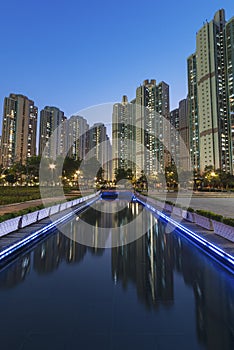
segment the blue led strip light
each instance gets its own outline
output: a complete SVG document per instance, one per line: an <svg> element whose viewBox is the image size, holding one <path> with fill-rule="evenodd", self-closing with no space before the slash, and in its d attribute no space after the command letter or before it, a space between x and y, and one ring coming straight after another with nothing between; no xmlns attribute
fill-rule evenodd
<svg viewBox="0 0 234 350"><path fill-rule="evenodd" d="M99 197L98 197L93 200L85 203L86 204L82 206L60 218L48 225L34 232L29 236L14 244L8 247L1 252L0 253L0 262L11 254L16 252L19 249L30 243L37 238L43 234L49 231L50 231L58 225L66 221L75 214L86 208L99 199Z"/></svg>
<svg viewBox="0 0 234 350"><path fill-rule="evenodd" d="M201 246L202 246L211 253L211 257L213 254L227 264L233 268L234 268L234 257L227 253L217 246L201 237L197 234L179 223L155 208L147 203L146 203L138 198L136 198L137 201L148 208L151 211L155 213L160 217L174 226L177 230L182 231L185 235L190 237L191 239L195 241Z"/></svg>

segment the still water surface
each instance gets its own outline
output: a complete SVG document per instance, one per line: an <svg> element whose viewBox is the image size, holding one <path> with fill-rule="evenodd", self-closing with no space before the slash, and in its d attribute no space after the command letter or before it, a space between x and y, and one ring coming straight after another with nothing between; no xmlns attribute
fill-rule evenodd
<svg viewBox="0 0 234 350"><path fill-rule="evenodd" d="M234 278L177 233L166 233L165 224L148 212L146 219L152 226L144 235L132 243L110 249L90 247L77 243L59 232L52 234L0 271L0 347L5 350L26 349L85 349L141 350L146 349L234 349ZM130 203L123 208L123 201L108 201L110 213L104 214L97 210L103 203L99 202L80 216L83 220L93 225L93 242L99 243L98 227L103 226L110 228L110 236L106 240L111 240L111 228L133 220L143 209L138 203ZM76 218L63 226L72 237L79 231L80 223Z"/></svg>

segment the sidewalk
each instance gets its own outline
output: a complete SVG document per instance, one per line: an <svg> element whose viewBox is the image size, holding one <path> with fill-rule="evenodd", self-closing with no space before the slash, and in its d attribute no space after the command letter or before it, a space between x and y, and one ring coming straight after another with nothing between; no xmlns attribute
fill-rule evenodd
<svg viewBox="0 0 234 350"><path fill-rule="evenodd" d="M5 205L1 205L0 208L0 215L3 215L9 213L13 213L19 211L23 209L27 209L33 207L39 206L40 205L44 203L49 205L51 203L58 202L64 200L64 197L62 196L58 197L53 197L47 198L43 200L43 203L41 199L36 199L34 200L17 203ZM67 199L71 199L78 196L77 192L76 194L71 195L73 194L65 195L66 200Z"/></svg>
<svg viewBox="0 0 234 350"><path fill-rule="evenodd" d="M156 199L156 198L173 202L174 203L176 202L182 206L186 205L196 210L199 209L210 211L227 217L234 218L234 193L230 193L226 192L222 193L206 192L197 192L189 193L183 192L178 194L176 193L165 193L154 191L150 191L149 196Z"/></svg>

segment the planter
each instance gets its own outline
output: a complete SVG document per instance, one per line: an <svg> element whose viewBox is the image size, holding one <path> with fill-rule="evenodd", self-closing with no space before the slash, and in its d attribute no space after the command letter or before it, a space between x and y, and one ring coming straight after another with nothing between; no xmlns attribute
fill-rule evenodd
<svg viewBox="0 0 234 350"><path fill-rule="evenodd" d="M164 207L165 210L169 212L172 212L173 208L173 206L169 204L166 203Z"/></svg>
<svg viewBox="0 0 234 350"><path fill-rule="evenodd" d="M214 232L220 236L224 237L224 238L229 240L233 242L234 242L234 227L224 224L224 223L213 220L212 221L214 229Z"/></svg>
<svg viewBox="0 0 234 350"><path fill-rule="evenodd" d="M200 215L196 213L194 213L195 221L196 224L208 230L212 231L213 229L213 225L212 220L204 216Z"/></svg>
<svg viewBox="0 0 234 350"><path fill-rule="evenodd" d="M20 221L22 217L20 216L15 218L14 218L4 221L1 223L0 224L0 237L12 232L18 230Z"/></svg>
<svg viewBox="0 0 234 350"><path fill-rule="evenodd" d="M182 217L182 209L178 207L174 206L173 209L172 214L173 214L179 217Z"/></svg>
<svg viewBox="0 0 234 350"><path fill-rule="evenodd" d="M160 208L163 208L164 206L164 202L158 201L156 199L155 205Z"/></svg>
<svg viewBox="0 0 234 350"><path fill-rule="evenodd" d="M40 210L39 209L38 216L38 221L42 220L43 219L48 217L49 215L50 207L46 208L44 208Z"/></svg>
<svg viewBox="0 0 234 350"><path fill-rule="evenodd" d="M186 220L187 216L187 210L183 209L181 210L182 218Z"/></svg>
<svg viewBox="0 0 234 350"><path fill-rule="evenodd" d="M195 223L195 217L194 212L186 211L186 217L184 217L185 219L186 220L190 222Z"/></svg>
<svg viewBox="0 0 234 350"><path fill-rule="evenodd" d="M19 224L19 228L23 228L32 224L32 223L36 223L38 219L38 215L39 211L34 211L36 212L29 213L22 216L22 219L20 223Z"/></svg>
<svg viewBox="0 0 234 350"><path fill-rule="evenodd" d="M55 205L51 207L50 208L50 215L49 213L50 216L54 214L59 212L60 208L60 204L56 205Z"/></svg>
<svg viewBox="0 0 234 350"><path fill-rule="evenodd" d="M67 209L67 202L63 203L60 205L60 211L62 211L66 209Z"/></svg>

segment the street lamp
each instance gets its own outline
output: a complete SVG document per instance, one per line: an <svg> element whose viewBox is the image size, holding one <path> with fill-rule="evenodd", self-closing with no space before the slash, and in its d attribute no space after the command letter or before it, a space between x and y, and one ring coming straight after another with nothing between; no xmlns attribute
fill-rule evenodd
<svg viewBox="0 0 234 350"><path fill-rule="evenodd" d="M75 171L74 178L75 178L76 184L78 187L79 181L80 170L76 170L78 171Z"/></svg>
<svg viewBox="0 0 234 350"><path fill-rule="evenodd" d="M57 166L53 163L51 163L50 162L49 167L51 170L52 185L53 187L54 183L54 170L56 167Z"/></svg>

